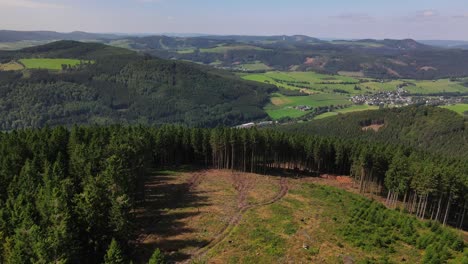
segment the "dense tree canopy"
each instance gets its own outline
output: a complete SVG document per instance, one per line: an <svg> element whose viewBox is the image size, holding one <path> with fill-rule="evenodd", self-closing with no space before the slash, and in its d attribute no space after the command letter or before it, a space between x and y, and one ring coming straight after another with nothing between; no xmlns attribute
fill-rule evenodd
<svg viewBox="0 0 468 264"><path fill-rule="evenodd" d="M51 58L74 58L83 60L82 64L72 67L66 67L60 72L41 70L27 70L23 72L0 72L0 129L5 130L42 127L46 125L96 124L111 124L115 123L134 124L150 124L179 123L194 126L236 125L267 117L262 107L268 102L268 94L277 88L267 85L244 81L229 73L190 63L164 60L140 55L124 49L115 48L95 43L84 43L63 41L26 49L18 52L0 52L0 60L5 61L22 58L38 57Z"/></svg>
<svg viewBox="0 0 468 264"><path fill-rule="evenodd" d="M356 140L336 139L322 136L292 135L269 130L217 128L213 129L201 129L167 126L157 128L112 126L108 127L73 127L70 131L62 127L14 131L0 135L0 260L5 263L64 263L99 263L132 255L130 242L135 233L132 223L132 209L139 200L144 199L138 187L147 169L186 164L261 173L266 173L272 170L290 170L300 174L316 175L320 173L353 174L362 192L371 192L388 196L388 205L393 206L397 200L401 201L407 211L423 218L428 218L459 227L466 227L466 208L468 180L468 163L461 159L443 158L408 148L382 143L372 143Z"/></svg>

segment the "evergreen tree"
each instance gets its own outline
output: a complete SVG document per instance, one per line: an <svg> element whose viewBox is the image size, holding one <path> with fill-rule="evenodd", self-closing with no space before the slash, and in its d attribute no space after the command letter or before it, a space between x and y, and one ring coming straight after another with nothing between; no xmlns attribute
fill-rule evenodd
<svg viewBox="0 0 468 264"><path fill-rule="evenodd" d="M122 252L116 240L114 239L113 238L106 253L104 257L104 263L107 264L121 264L125 263L124 260Z"/></svg>
<svg viewBox="0 0 468 264"><path fill-rule="evenodd" d="M164 254L161 252L159 248L157 248L153 253L150 259L149 260L148 264L165 264L166 262Z"/></svg>

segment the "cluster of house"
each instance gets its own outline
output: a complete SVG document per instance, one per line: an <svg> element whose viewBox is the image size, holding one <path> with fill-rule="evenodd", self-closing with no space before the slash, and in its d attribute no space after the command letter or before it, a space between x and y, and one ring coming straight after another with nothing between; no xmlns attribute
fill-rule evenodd
<svg viewBox="0 0 468 264"><path fill-rule="evenodd" d="M297 110L304 111L304 112L312 110L312 107L304 105L300 105L292 107Z"/></svg>
<svg viewBox="0 0 468 264"><path fill-rule="evenodd" d="M409 96L407 91L402 88L399 88L395 91L390 91L382 92L374 94L366 95L359 95L351 97L351 101L356 104L365 104L373 106L383 106L387 105L396 106L406 106L415 104L438 105L447 105L461 103L463 102L463 98L459 97L443 96Z"/></svg>
<svg viewBox="0 0 468 264"><path fill-rule="evenodd" d="M363 104L379 106L382 105L398 105L403 106L412 104L412 97L407 96L407 91L401 88L398 88L397 91L389 91L366 95L359 95L351 97L351 101L356 104Z"/></svg>

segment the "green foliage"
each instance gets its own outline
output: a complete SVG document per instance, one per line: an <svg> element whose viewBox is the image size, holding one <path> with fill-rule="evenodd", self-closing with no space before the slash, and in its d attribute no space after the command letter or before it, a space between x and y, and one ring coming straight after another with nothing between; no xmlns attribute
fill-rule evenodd
<svg viewBox="0 0 468 264"><path fill-rule="evenodd" d="M432 205L436 206L439 197L445 197L454 213L446 215L451 224L463 210L464 195L467 189L466 164L462 160L443 158L414 150L385 144L297 134L293 135L270 130L218 128L214 129L199 129L175 126L150 127L136 126L74 127L68 130L62 127L14 131L0 134L0 244L2 261L6 263L38 262L43 263L101 263L108 250L115 256L131 257L125 253L132 251L128 244L136 230L133 224L135 207L145 199L138 188L143 182L146 169L186 164L267 174L271 170L284 169L285 164L297 173L318 174L322 173L343 175L351 172L376 179L398 189L403 186L413 193L433 194ZM334 189L322 187L313 197L331 202L336 206L350 211L349 217L341 218L336 215L330 216L330 223L345 223L346 227L339 232L349 243L369 251L374 250L390 254L396 250L397 243L401 241L425 250L432 244L439 244L455 257L467 247L457 234L431 222L425 225L401 212L389 210L375 202L359 199L346 207L349 199ZM294 210L271 204L270 209L274 216L275 230L270 230L259 224L250 235L253 241L262 245L272 257L284 256L286 241L282 236L296 234L300 228L291 216ZM411 173L399 167L407 165ZM115 249L118 241L122 248ZM291 204L299 209L301 204Z"/></svg>
<svg viewBox="0 0 468 264"><path fill-rule="evenodd" d="M0 129L7 130L22 128L41 127L48 125L95 124L104 125L117 123L132 124L147 124L180 123L192 126L201 126L234 125L268 117L262 108L268 101L268 95L275 87L243 80L232 74L195 64L165 60L139 55L132 52L95 43L85 43L62 41L42 46L11 52L0 52L0 58L10 59L40 57L24 61L27 65L33 63L62 69L61 63L86 62L72 67L67 66L60 72L53 72L43 69L30 69L24 73L0 72L9 76L0 76L0 105L4 106L0 112ZM43 58L61 58L49 61Z"/></svg>
<svg viewBox="0 0 468 264"><path fill-rule="evenodd" d="M166 262L164 254L157 248L153 253L151 257L148 262L148 264L165 264Z"/></svg>
<svg viewBox="0 0 468 264"><path fill-rule="evenodd" d="M408 146L450 157L468 157L468 144L461 144L468 135L468 131L465 120L460 116L453 112L435 107L424 107L412 106L402 108L371 111L359 112L327 118L306 123L282 126L281 130L298 133L314 134L324 136L331 136L349 139L369 140L375 142L381 142L389 144ZM363 131L363 127L373 124L383 124L384 126L377 133L373 131Z"/></svg>
<svg viewBox="0 0 468 264"><path fill-rule="evenodd" d="M104 264L121 264L125 263L121 250L118 244L115 239L112 239L112 240L107 251L105 256L104 257Z"/></svg>

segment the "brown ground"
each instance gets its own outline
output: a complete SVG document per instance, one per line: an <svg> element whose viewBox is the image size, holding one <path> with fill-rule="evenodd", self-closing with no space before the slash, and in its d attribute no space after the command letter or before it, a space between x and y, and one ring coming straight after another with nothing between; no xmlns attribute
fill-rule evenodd
<svg viewBox="0 0 468 264"><path fill-rule="evenodd" d="M227 237L232 229L239 221L244 213L250 209L279 199L287 192L286 182L276 177L266 177L256 174L240 173L227 170L204 170L187 173L154 172L147 177L145 188L145 201L135 211L138 230L137 239L133 242L136 246L137 250L134 254L137 263L146 263L155 248L159 248L168 254L169 260L177 262L185 262L196 256L201 255Z"/></svg>
<svg viewBox="0 0 468 264"><path fill-rule="evenodd" d="M382 128L384 127L384 124L373 124L375 125L365 126L367 127L362 127L362 131L375 130L373 131L377 132Z"/></svg>
<svg viewBox="0 0 468 264"><path fill-rule="evenodd" d="M288 193L289 189L294 190L304 183L311 183L332 186L355 193L359 193L358 184L353 183L353 178L346 176L325 174L315 178L311 177L292 179L254 174L234 172L229 170L202 170L193 172L154 172L147 177L145 188L145 200L135 212L137 217L136 223L139 228L139 234L135 242L137 250L134 255L137 263L145 263L155 248L159 248L167 254L170 261L187 263L193 260L202 259L206 254L217 246L230 245L229 238L235 228L242 220L244 214L254 211L260 215L270 212L265 206L278 202L284 202L283 197L287 194L286 199L293 199L307 203L300 195ZM303 212L303 219L310 229L297 232L292 241L318 247L326 255L325 250L332 250L330 256L343 250L333 245L323 246L319 236L321 230L316 218L323 213L319 205L314 212ZM385 197L369 194L365 195L385 204ZM210 263L222 263L222 254L211 260ZM299 245L298 252L304 251Z"/></svg>

